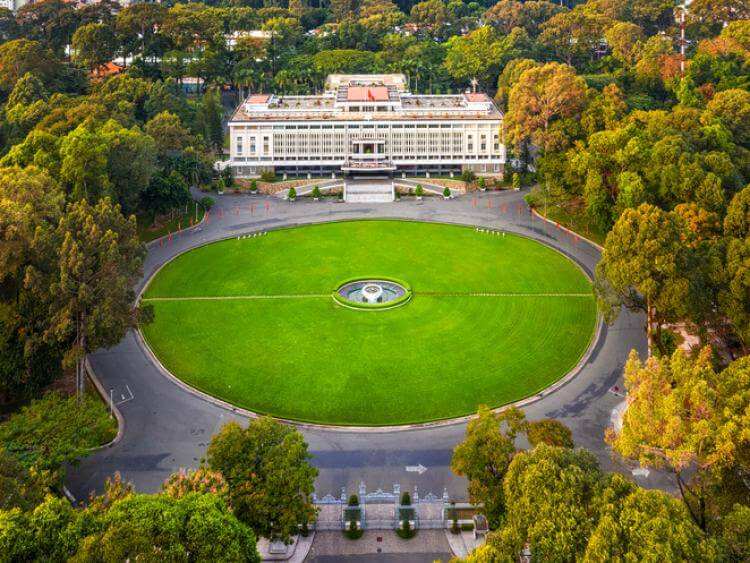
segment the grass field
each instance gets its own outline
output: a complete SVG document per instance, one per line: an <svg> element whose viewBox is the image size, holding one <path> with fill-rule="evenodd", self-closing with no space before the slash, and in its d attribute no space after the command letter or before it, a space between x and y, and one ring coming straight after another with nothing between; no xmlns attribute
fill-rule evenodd
<svg viewBox="0 0 750 563"><path fill-rule="evenodd" d="M155 306L155 322L142 328L148 344L171 372L197 388L245 408L282 417L331 424L403 424L458 416L474 412L479 404L496 406L534 394L566 374L577 362L590 341L597 317L590 284L577 266L552 249L521 237L481 234L470 228L432 224L389 221L361 221L328 224L271 232L262 237L220 242L188 252L169 263L153 280L143 297ZM405 307L387 311L356 311L336 306L329 294L340 281L356 276L393 276L411 283L415 296Z"/></svg>

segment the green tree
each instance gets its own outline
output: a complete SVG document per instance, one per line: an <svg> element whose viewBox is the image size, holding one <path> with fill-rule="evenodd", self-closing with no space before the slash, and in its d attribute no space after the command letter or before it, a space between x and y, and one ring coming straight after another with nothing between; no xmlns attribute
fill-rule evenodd
<svg viewBox="0 0 750 563"><path fill-rule="evenodd" d="M716 93L707 106L704 118L708 120L715 119L721 122L733 135L736 142L746 147L750 147L750 92L743 89L731 89Z"/></svg>
<svg viewBox="0 0 750 563"><path fill-rule="evenodd" d="M94 71L104 64L112 60L117 47L117 43L113 29L109 25L101 23L90 23L77 28L72 38L71 49L74 61L84 66L90 71Z"/></svg>
<svg viewBox="0 0 750 563"><path fill-rule="evenodd" d="M645 38L643 30L639 25L628 22L616 22L605 31L605 37L608 45L612 50L612 55L621 63L625 66L632 67L639 57Z"/></svg>
<svg viewBox="0 0 750 563"><path fill-rule="evenodd" d="M445 66L447 70L456 80L464 82L476 78L485 89L494 83L499 72L499 66L502 62L500 58L502 54L500 41L496 38L493 28L488 26L483 26L463 37L455 36L450 39L448 43L445 61Z"/></svg>
<svg viewBox="0 0 750 563"><path fill-rule="evenodd" d="M148 185L156 171L156 144L153 138L143 133L135 126L129 129L124 128L114 120L110 120L102 128L100 132L108 148L107 170L112 193L126 214L135 212L142 192Z"/></svg>
<svg viewBox="0 0 750 563"><path fill-rule="evenodd" d="M140 194L141 198L141 205L144 210L156 216L166 214L172 210L185 206L190 200L190 193L184 179L180 173L174 170L166 175L158 175L152 178L146 189Z"/></svg>
<svg viewBox="0 0 750 563"><path fill-rule="evenodd" d="M171 156L180 153L191 144L191 137L190 133L182 124L178 116L168 112L160 112L146 124L145 131L155 141L158 154L160 158Z"/></svg>
<svg viewBox="0 0 750 563"><path fill-rule="evenodd" d="M531 451L518 453L509 464L503 484L503 489L507 507L506 517L501 528L488 539L488 543L495 548L504 560L516 560L527 542L530 547L533 559L544 561L576 561L583 554L596 517L594 504L606 481L594 456L587 451L553 447L542 444Z"/></svg>
<svg viewBox="0 0 750 563"><path fill-rule="evenodd" d="M17 39L0 44L0 89L10 92L21 77L30 72L36 74L43 82L49 80L59 68L58 64L51 53L43 47L40 43L26 39Z"/></svg>
<svg viewBox="0 0 750 563"><path fill-rule="evenodd" d="M72 200L84 198L92 202L111 194L111 186L108 171L109 149L107 145L107 141L101 133L94 128L94 124L90 121L80 125L62 139L60 147L61 166L60 171L60 179Z"/></svg>
<svg viewBox="0 0 750 563"><path fill-rule="evenodd" d="M84 384L84 361L87 354L99 348L112 346L120 341L130 329L136 326L141 312L143 321L149 319L149 309L142 311L133 306L134 297L133 286L141 274L145 248L137 237L135 216L126 219L122 216L119 205L114 205L108 197L92 205L85 200L69 204L55 234L60 245L56 273L48 290L53 297L50 313L49 339L69 344L65 357L66 366L76 366L77 388L81 394Z"/></svg>
<svg viewBox="0 0 750 563"><path fill-rule="evenodd" d="M32 475L28 468L21 464L11 455L0 448L0 512L16 508L26 512L41 503L44 498L45 489L36 477Z"/></svg>
<svg viewBox="0 0 750 563"><path fill-rule="evenodd" d="M575 9L559 13L551 18L541 26L542 32L539 37L539 41L553 51L560 60L570 65L576 64L589 59L602 37L607 21L604 17L595 12L588 11L578 5Z"/></svg>
<svg viewBox="0 0 750 563"><path fill-rule="evenodd" d="M227 423L211 440L207 454L208 467L221 473L229 486L230 505L239 519L251 527L258 535L270 538L279 537L286 539L297 532L298 526L311 523L315 517L315 508L311 501L317 470L309 464L310 455L302 436L299 432L272 419L265 417L253 421L244 429L235 422Z"/></svg>
<svg viewBox="0 0 750 563"><path fill-rule="evenodd" d="M466 477L469 482L469 493L472 504L484 504L483 512L487 517L491 526L496 528L506 513L506 502L504 497L502 483L516 450L514 443L516 436L524 430L525 423L523 413L516 409L509 409L496 414L485 407L481 407L476 417L467 424L466 439L455 447L451 461L451 469L457 475Z"/></svg>
<svg viewBox="0 0 750 563"><path fill-rule="evenodd" d="M43 482L56 486L60 485L65 463L73 461L90 453L91 448L101 445L111 440L115 433L115 425L108 413L106 407L99 399L85 395L78 400L74 398L66 398L58 393L51 392L22 409L0 425L0 442L8 453L14 457L24 466L32 470L32 474L41 475Z"/></svg>
<svg viewBox="0 0 750 563"><path fill-rule="evenodd" d="M219 497L208 494L191 493L179 499L164 495L129 495L117 501L100 517L97 527L101 529L83 539L77 552L71 561L122 561L147 560L239 562L260 563L260 558L255 543L255 537L251 529L239 522Z"/></svg>
<svg viewBox="0 0 750 563"><path fill-rule="evenodd" d="M659 560L666 561L719 561L719 554L716 542L707 539L700 529L695 525L679 501L662 492L637 488L624 499L603 495L605 502L600 519L588 542L583 560L590 563L599 562L603 563L615 560L632 561Z"/></svg>
<svg viewBox="0 0 750 563"><path fill-rule="evenodd" d="M607 236L601 262L597 266L595 286L601 307L607 317L612 318L622 305L631 309L644 311L647 316L647 332L649 343L661 348L661 327L667 320L680 318L684 313L689 287L689 281L681 266L684 233L681 222L673 215L649 204L643 204L635 209L626 209Z"/></svg>

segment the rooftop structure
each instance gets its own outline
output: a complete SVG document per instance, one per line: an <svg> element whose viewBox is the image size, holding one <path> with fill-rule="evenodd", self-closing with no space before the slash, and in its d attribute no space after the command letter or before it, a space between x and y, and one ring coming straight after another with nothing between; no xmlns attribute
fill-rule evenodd
<svg viewBox="0 0 750 563"><path fill-rule="evenodd" d="M238 177L255 176L269 170L288 175L329 176L339 174L398 173L402 175L434 172L450 174L470 169L478 173L501 174L505 160L502 132L502 114L486 94L473 92L449 95L423 95L409 93L405 76L401 74L378 75L331 75L327 78L325 93L318 95L251 94L236 110L230 121L230 165Z"/></svg>

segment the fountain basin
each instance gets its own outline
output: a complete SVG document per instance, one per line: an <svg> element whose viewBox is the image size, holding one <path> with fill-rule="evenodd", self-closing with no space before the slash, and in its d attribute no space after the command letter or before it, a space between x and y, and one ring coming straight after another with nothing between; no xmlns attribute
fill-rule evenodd
<svg viewBox="0 0 750 563"><path fill-rule="evenodd" d="M358 278L342 282L332 293L333 299L340 305L350 308L368 310L383 310L401 306L410 300L412 294L410 286L404 282L390 278L376 278Z"/></svg>

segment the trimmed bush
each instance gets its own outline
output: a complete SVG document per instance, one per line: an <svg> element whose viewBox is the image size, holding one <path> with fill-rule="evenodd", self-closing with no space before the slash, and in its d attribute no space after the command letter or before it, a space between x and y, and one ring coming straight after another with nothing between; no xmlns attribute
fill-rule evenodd
<svg viewBox="0 0 750 563"><path fill-rule="evenodd" d="M484 177L480 177L479 179L478 186L479 184L479 189L483 191L486 190L486 181Z"/></svg>
<svg viewBox="0 0 750 563"><path fill-rule="evenodd" d="M296 199L297 193L296 195L296 190L294 187L290 187L288 191L288 196L287 196L290 201L294 201Z"/></svg>
<svg viewBox="0 0 750 563"><path fill-rule="evenodd" d="M410 523L409 525L409 520L402 520L401 526L396 532L399 537L403 539L411 539L416 536L416 530L411 528Z"/></svg>
<svg viewBox="0 0 750 563"><path fill-rule="evenodd" d="M356 507L359 506L359 502L357 494L353 494L349 497L348 502L348 506L352 507Z"/></svg>
<svg viewBox="0 0 750 563"><path fill-rule="evenodd" d="M410 506L411 504L411 498L409 492L405 492L401 495L401 499L400 504L403 506Z"/></svg>
<svg viewBox="0 0 750 563"><path fill-rule="evenodd" d="M472 523L464 523L460 525L461 532L462 531L473 531L474 529L474 524Z"/></svg>
<svg viewBox="0 0 750 563"><path fill-rule="evenodd" d="M200 203L203 208L207 211L210 211L213 206L214 206L215 202L215 201L212 197L208 196L204 196L201 200Z"/></svg>
<svg viewBox="0 0 750 563"><path fill-rule="evenodd" d="M469 170L464 170L461 175L461 179L465 182L470 184L471 183L476 179L476 175L473 171Z"/></svg>
<svg viewBox="0 0 750 563"><path fill-rule="evenodd" d="M266 171L261 174L261 180L265 182L273 182L276 178L275 174L270 171Z"/></svg>
<svg viewBox="0 0 750 563"><path fill-rule="evenodd" d="M517 173L513 173L512 178L512 187L515 189L520 189L522 185L521 178L519 174Z"/></svg>
<svg viewBox="0 0 750 563"><path fill-rule="evenodd" d="M234 184L234 179L232 175L231 168L227 167L221 172L221 176L225 186L228 187L232 187Z"/></svg>
<svg viewBox="0 0 750 563"><path fill-rule="evenodd" d="M318 199L321 197L321 193L320 189L317 185L313 187L312 193L312 197L316 199Z"/></svg>
<svg viewBox="0 0 750 563"><path fill-rule="evenodd" d="M424 192L423 188L421 184L417 184L416 187L415 193L416 197L422 197L424 193Z"/></svg>
<svg viewBox="0 0 750 563"><path fill-rule="evenodd" d="M350 524L349 529L344 532L346 537L351 540L356 540L362 538L363 532L358 525L356 521L351 521Z"/></svg>
<svg viewBox="0 0 750 563"><path fill-rule="evenodd" d="M445 187L443 191L443 196L446 198L450 198L451 196L451 192L449 188L447 187Z"/></svg>
<svg viewBox="0 0 750 563"><path fill-rule="evenodd" d="M253 179L250 184L250 191L253 192L257 192L258 187L257 186L257 181L254 179Z"/></svg>

